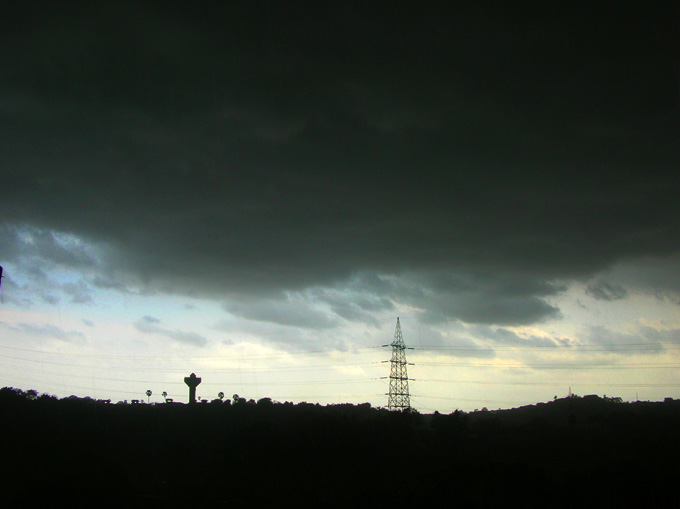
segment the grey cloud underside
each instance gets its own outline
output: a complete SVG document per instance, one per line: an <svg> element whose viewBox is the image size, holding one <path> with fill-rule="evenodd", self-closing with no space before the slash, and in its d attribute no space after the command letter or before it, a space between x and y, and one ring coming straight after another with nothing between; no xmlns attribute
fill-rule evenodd
<svg viewBox="0 0 680 509"><path fill-rule="evenodd" d="M142 333L158 334L177 342L201 347L205 346L208 342L207 338L197 333L167 328L162 326L159 319L149 316L145 316L134 323L135 328Z"/></svg>
<svg viewBox="0 0 680 509"><path fill-rule="evenodd" d="M3 287L8 290L8 300L25 307L34 304L36 299L40 302L56 305L65 301L72 304L93 305L92 290L98 280L96 276L103 268L98 256L93 247L71 235L57 234L40 228L20 226L0 225L0 255L3 259L13 261L11 268L15 270L21 275L17 278L12 269L3 279ZM56 268L78 275L74 281L59 281L53 277Z"/></svg>
<svg viewBox="0 0 680 509"><path fill-rule="evenodd" d="M618 262L646 256L676 259L680 250L678 190L677 35L661 5L627 13L604 2L582 12L539 7L530 14L508 7L490 9L471 4L441 8L399 4L387 9L359 4L283 8L277 4L206 9L97 2L73 12L48 7L11 9L8 21L15 29L0 36L15 49L0 56L1 185L0 215L6 223L43 231L40 255L62 265L92 269L90 285L123 289L134 279L154 290L199 295L242 295L265 300L289 292L313 292L339 318L369 321L371 305L386 309L396 300L427 308L421 319L430 323L450 316L477 323L526 324L560 314L548 299L560 290L546 281L588 277ZM399 292L381 293L381 284L367 284L357 305L331 289L353 290L353 276L370 273L411 277ZM106 248L107 257L97 258L80 248L52 242L47 231L67 232ZM280 313L283 300L258 309L247 300L233 311L257 319L296 320ZM2 248L14 260L22 255L11 246ZM313 327L324 327L322 317L312 316ZM86 298L71 287L73 300Z"/></svg>
<svg viewBox="0 0 680 509"><path fill-rule="evenodd" d="M274 323L282 325L319 329L331 328L337 326L337 322L331 314L317 310L310 306L306 300L276 297L275 298L257 299L250 302L237 301L228 305L226 309L232 314L247 319Z"/></svg>
<svg viewBox="0 0 680 509"><path fill-rule="evenodd" d="M555 347L560 344L560 340L554 340L550 338L534 336L521 336L510 330L503 328L494 328L487 326L474 326L469 329L475 336L490 339L497 345L503 345L527 347Z"/></svg>
<svg viewBox="0 0 680 509"><path fill-rule="evenodd" d="M644 347L647 352L652 352L659 353L665 350L666 345L677 345L680 341L680 329L672 329L660 330L646 326L639 327L638 331L632 334L618 333L610 330L602 326L592 326L583 331L582 335L585 341L589 343L598 345L613 352L634 354L639 352L640 347Z"/></svg>
<svg viewBox="0 0 680 509"><path fill-rule="evenodd" d="M620 285L609 283L605 281L598 281L588 285L586 289L586 293L597 300L614 301L624 299L628 294L627 290Z"/></svg>
<svg viewBox="0 0 680 509"><path fill-rule="evenodd" d="M658 329L646 326L641 326L631 333L617 332L603 326L587 326L573 337L541 336L519 333L503 327L494 327L486 325L468 325L451 338L447 339L441 352L454 357L491 357L502 356L506 350L510 349L517 353L523 353L527 361L536 358L537 352L548 353L562 353L569 352L581 362L584 358L598 356L598 362L607 362L616 363L622 356L655 355L666 353L680 342L680 329Z"/></svg>
<svg viewBox="0 0 680 509"><path fill-rule="evenodd" d="M45 324L41 326L37 326L23 323L19 325L23 332L31 335L41 337L39 336L55 339L57 339L68 342L81 342L85 341L85 336L81 333L77 331L66 331L60 328L50 324Z"/></svg>
<svg viewBox="0 0 680 509"><path fill-rule="evenodd" d="M34 324L20 323L12 326L0 321L0 326L11 332L17 332L28 337L36 338L41 340L46 339L55 339L61 341L72 343L82 343L86 342L86 336L81 332L73 330L65 330L57 326L51 324L45 323L38 325Z"/></svg>

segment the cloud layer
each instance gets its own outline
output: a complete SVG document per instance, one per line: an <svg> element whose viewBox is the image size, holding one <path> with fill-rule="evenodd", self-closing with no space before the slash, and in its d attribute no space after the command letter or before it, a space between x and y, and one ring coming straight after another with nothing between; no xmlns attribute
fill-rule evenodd
<svg viewBox="0 0 680 509"><path fill-rule="evenodd" d="M154 317L149 316L145 316L135 322L134 327L140 332L147 334L157 334L178 342L201 347L207 345L207 339L203 336L196 333L179 330L169 329L160 325L160 320Z"/></svg>
<svg viewBox="0 0 680 509"><path fill-rule="evenodd" d="M3 45L14 49L0 56L0 134L3 237L0 255L37 278L50 264L80 273L79 278L40 290L45 303L61 298L87 305L93 288L175 293L224 299L231 314L252 320L323 329L342 319L370 323L373 311L406 304L418 310L424 323L456 318L469 323L520 325L561 316L551 299L565 289L565 281L590 278L619 263L678 260L680 245L678 158L677 34L664 5L616 7L607 2L575 8L540 4L524 10L509 6L484 7L475 2L435 7L406 3L316 5L249 4L199 8L185 4L91 2L86 6L16 5L7 10ZM619 282L590 282L589 294L598 300L624 299L628 292ZM200 345L202 339L141 321L137 326Z"/></svg>

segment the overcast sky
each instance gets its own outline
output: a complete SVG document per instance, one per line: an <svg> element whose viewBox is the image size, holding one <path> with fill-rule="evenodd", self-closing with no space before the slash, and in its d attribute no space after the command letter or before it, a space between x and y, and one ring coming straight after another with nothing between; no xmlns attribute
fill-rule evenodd
<svg viewBox="0 0 680 509"><path fill-rule="evenodd" d="M72 394L120 400L141 397L147 388L186 400L182 378L194 370L205 381L198 393L213 399L218 391L279 400L386 404L389 349L398 315L408 344L414 406L423 411L515 406L576 392L656 399L680 396L680 77L679 2L89 2L3 2L0 64L0 263L4 268L0 309L0 384L65 396Z"/></svg>

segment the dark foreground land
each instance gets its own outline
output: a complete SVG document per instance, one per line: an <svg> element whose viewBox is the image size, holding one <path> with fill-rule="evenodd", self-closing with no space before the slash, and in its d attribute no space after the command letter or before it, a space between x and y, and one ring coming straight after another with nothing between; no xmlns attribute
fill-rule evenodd
<svg viewBox="0 0 680 509"><path fill-rule="evenodd" d="M0 507L67 504L71 507L94 507L106 501L124 507L268 507L277 506L354 507L395 505L399 507L670 507L676 502L680 477L680 401L621 403L593 396L571 398L507 411L457 412L447 415L398 414L364 405L277 404L268 399L227 404L220 401L192 406L175 404L125 405L72 397L61 399L8 388L0 390L0 448L2 467L0 474Z"/></svg>

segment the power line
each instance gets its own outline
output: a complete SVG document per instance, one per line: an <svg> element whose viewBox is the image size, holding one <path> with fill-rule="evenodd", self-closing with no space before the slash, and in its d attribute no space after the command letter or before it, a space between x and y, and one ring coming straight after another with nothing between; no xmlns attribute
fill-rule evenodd
<svg viewBox="0 0 680 509"><path fill-rule="evenodd" d="M516 405L525 405L534 403L536 402L524 401L519 401L497 400L490 400L470 399L454 397L434 396L419 396L425 399L437 399L455 401L463 401L477 403L497 404Z"/></svg>
<svg viewBox="0 0 680 509"><path fill-rule="evenodd" d="M561 364L526 364L522 365L512 364L481 364L459 363L429 362L419 362L418 366L449 366L473 368L519 369L566 369L570 370L605 369L611 370L622 369L675 369L680 368L680 364L672 363L653 363L619 364L615 365L602 363L559 365Z"/></svg>
<svg viewBox="0 0 680 509"><path fill-rule="evenodd" d="M668 346L668 343L656 342L654 343L633 343L612 345L590 344L531 346L522 345L504 346L493 346L423 345L411 348L417 353L432 351L490 352L503 351L551 351L567 353L579 350L594 352L647 351L645 350L657 351L680 350L680 347ZM60 352L31 349L0 345L0 349L69 357L79 357L100 359L141 360L174 360L178 356L162 356L152 355L146 356L132 355L93 354L78 352ZM286 351L276 354L270 354L239 356L244 360L271 360L291 357L296 358L321 356L330 354L351 355L357 355L372 351L378 351L379 346L368 346L345 351L340 351L336 349L290 352ZM183 360L226 359L233 359L233 353L223 355L210 355L182 357Z"/></svg>
<svg viewBox="0 0 680 509"><path fill-rule="evenodd" d="M418 379L422 382L435 383L475 384L488 385L534 386L574 386L621 387L680 387L680 383L596 383L598 382L591 383L587 382L574 384L573 382L522 382L500 381L467 380L437 379Z"/></svg>
<svg viewBox="0 0 680 509"><path fill-rule="evenodd" d="M78 352L52 352L41 350L12 347L0 344L0 348L4 349L51 355L74 357L85 357L103 359L142 360L175 360L179 358L177 355L169 356L163 356L151 355L147 356L131 355L114 355L90 354ZM248 360L268 360L285 358L290 357L311 357L332 354L340 354L345 355L360 354L366 351L378 351L379 346L370 346L368 347L356 348L349 351L343 351L335 349L307 351L299 352L283 352L279 354L240 356L241 359ZM183 356L180 359L184 361L193 360L234 359L234 354L228 355Z"/></svg>
<svg viewBox="0 0 680 509"><path fill-rule="evenodd" d="M275 373L315 371L325 371L331 368L355 367L362 366L366 367L371 366L376 366L380 363L376 361L374 362L364 362L336 364L325 364L309 366L258 367L250 369L245 369L240 366L231 367L227 366L215 368L200 368L204 372L213 372L222 373L236 371L243 373ZM75 367L85 369L127 371L162 372L169 373L186 371L186 362L182 359L176 359L183 363L184 367L178 368L174 368L166 366L157 368L149 367L140 367L116 365L102 365L82 364L34 359L4 355L0 354L0 358L12 360L17 360L30 363L36 363L68 367ZM9 367L13 367L10 365L3 365Z"/></svg>
<svg viewBox="0 0 680 509"><path fill-rule="evenodd" d="M668 346L668 343L658 342L652 343L631 343L611 345L593 344L547 345L542 346L534 345L493 346L479 345L472 346L468 345L433 345L429 346L425 345L414 347L414 351L418 352L435 350L472 351L542 351L557 350L567 352L575 350L600 351L604 351L651 350L655 350L662 346L664 350L680 350L680 347ZM632 347L642 347L640 348L630 348Z"/></svg>

